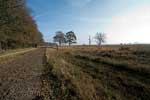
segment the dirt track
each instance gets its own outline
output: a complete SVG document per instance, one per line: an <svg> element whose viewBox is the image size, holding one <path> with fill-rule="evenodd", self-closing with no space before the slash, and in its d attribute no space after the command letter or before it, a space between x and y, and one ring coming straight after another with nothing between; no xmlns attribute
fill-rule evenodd
<svg viewBox="0 0 150 100"><path fill-rule="evenodd" d="M4 55L0 55L0 59L1 58L12 56L21 54L37 49L35 48L31 48L33 49L29 49L17 52L5 54Z"/></svg>
<svg viewBox="0 0 150 100"><path fill-rule="evenodd" d="M44 49L38 49L29 52L25 54L20 57L19 57L12 61L7 63L0 64L0 100L37 100L39 97L40 99L41 90L42 86L42 82L41 77L43 73L43 65Z"/></svg>

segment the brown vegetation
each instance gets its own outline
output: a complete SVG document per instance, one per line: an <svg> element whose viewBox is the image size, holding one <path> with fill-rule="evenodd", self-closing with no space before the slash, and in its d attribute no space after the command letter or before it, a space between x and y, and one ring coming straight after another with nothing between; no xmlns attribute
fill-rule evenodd
<svg viewBox="0 0 150 100"><path fill-rule="evenodd" d="M5 63L0 62L0 99L15 99L22 100L23 97L27 100L89 100L149 100L150 96L150 57L149 45L135 46L127 46L123 47L129 49L124 49L120 46L102 46L101 48L94 46L83 46L61 47L57 50L53 48L47 48L46 53L44 48L34 50L16 57L12 60L8 61Z"/></svg>
<svg viewBox="0 0 150 100"><path fill-rule="evenodd" d="M75 46L73 47L67 48L69 47L63 47L59 48L59 52L52 49L48 49L47 52L47 56L48 60L47 60L51 65L51 73L53 73L56 77L57 75L57 79L61 80L61 84L60 88L63 92L62 93L66 93L67 94L63 94L60 98L66 97L69 93L64 92L64 87L63 87L66 82L71 86L72 91L74 91L75 95L71 94L75 99L76 95L79 99L88 100L113 100L111 99L118 100L142 100L148 100L148 98L150 98L150 67L149 68L150 62L150 58L149 60L150 53L149 51L145 51L146 45L145 48L138 49L142 46L130 46L120 47L114 48L114 49L108 46L105 46L100 49L95 47L90 47ZM65 89L69 89L66 86Z"/></svg>
<svg viewBox="0 0 150 100"><path fill-rule="evenodd" d="M28 9L25 4L25 0L0 0L0 50L3 49L11 49L25 47L34 47L43 42L42 38L42 34L38 31L37 26L34 20L30 15L30 13Z"/></svg>

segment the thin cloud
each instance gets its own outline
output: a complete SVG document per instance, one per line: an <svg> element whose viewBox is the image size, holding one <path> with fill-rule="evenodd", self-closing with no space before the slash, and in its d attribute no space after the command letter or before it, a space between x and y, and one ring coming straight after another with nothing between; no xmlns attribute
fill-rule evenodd
<svg viewBox="0 0 150 100"><path fill-rule="evenodd" d="M48 12L46 12L35 16L35 19L37 19L41 17L46 16L50 13Z"/></svg>
<svg viewBox="0 0 150 100"><path fill-rule="evenodd" d="M90 3L92 0L66 0L71 6L76 7L82 7Z"/></svg>
<svg viewBox="0 0 150 100"><path fill-rule="evenodd" d="M96 17L78 17L78 20L83 22L90 23L96 23L94 24L99 23L111 23L112 21L112 19L110 18Z"/></svg>

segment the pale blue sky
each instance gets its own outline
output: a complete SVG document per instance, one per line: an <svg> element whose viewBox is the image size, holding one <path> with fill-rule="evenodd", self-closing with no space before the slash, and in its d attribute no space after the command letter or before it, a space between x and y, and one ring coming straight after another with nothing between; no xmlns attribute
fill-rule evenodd
<svg viewBox="0 0 150 100"><path fill-rule="evenodd" d="M27 3L28 7L32 9L32 14L38 25L40 31L43 33L45 41L52 41L52 37L53 37L55 32L58 31L62 31L65 33L69 31L73 31L77 34L78 40L78 44L87 44L89 35L94 36L96 32L105 32L107 36L107 43L109 44L120 43L132 43L136 42L143 43L150 43L150 38L149 40L150 34L150 0L27 0ZM93 42L94 44L94 39Z"/></svg>

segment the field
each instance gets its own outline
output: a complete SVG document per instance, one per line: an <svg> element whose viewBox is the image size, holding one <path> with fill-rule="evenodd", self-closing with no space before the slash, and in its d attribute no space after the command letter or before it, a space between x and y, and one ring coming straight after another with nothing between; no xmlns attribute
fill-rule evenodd
<svg viewBox="0 0 150 100"><path fill-rule="evenodd" d="M114 46L105 46L100 47L92 46L73 46L69 47L65 46L59 47L58 50L54 47L44 48L39 48L27 51L27 52L15 55L13 52L13 57L7 57L4 59L0 58L0 100L149 100L150 98L150 45L142 45Z"/></svg>
<svg viewBox="0 0 150 100"><path fill-rule="evenodd" d="M49 76L50 84L52 92L52 97L56 100L79 100L77 99L86 100L150 100L150 45L136 45L134 46L104 46L100 48L99 47L75 46L70 48L66 47L62 47L57 51L51 48L47 49L47 60L49 67L48 66L50 75Z"/></svg>

